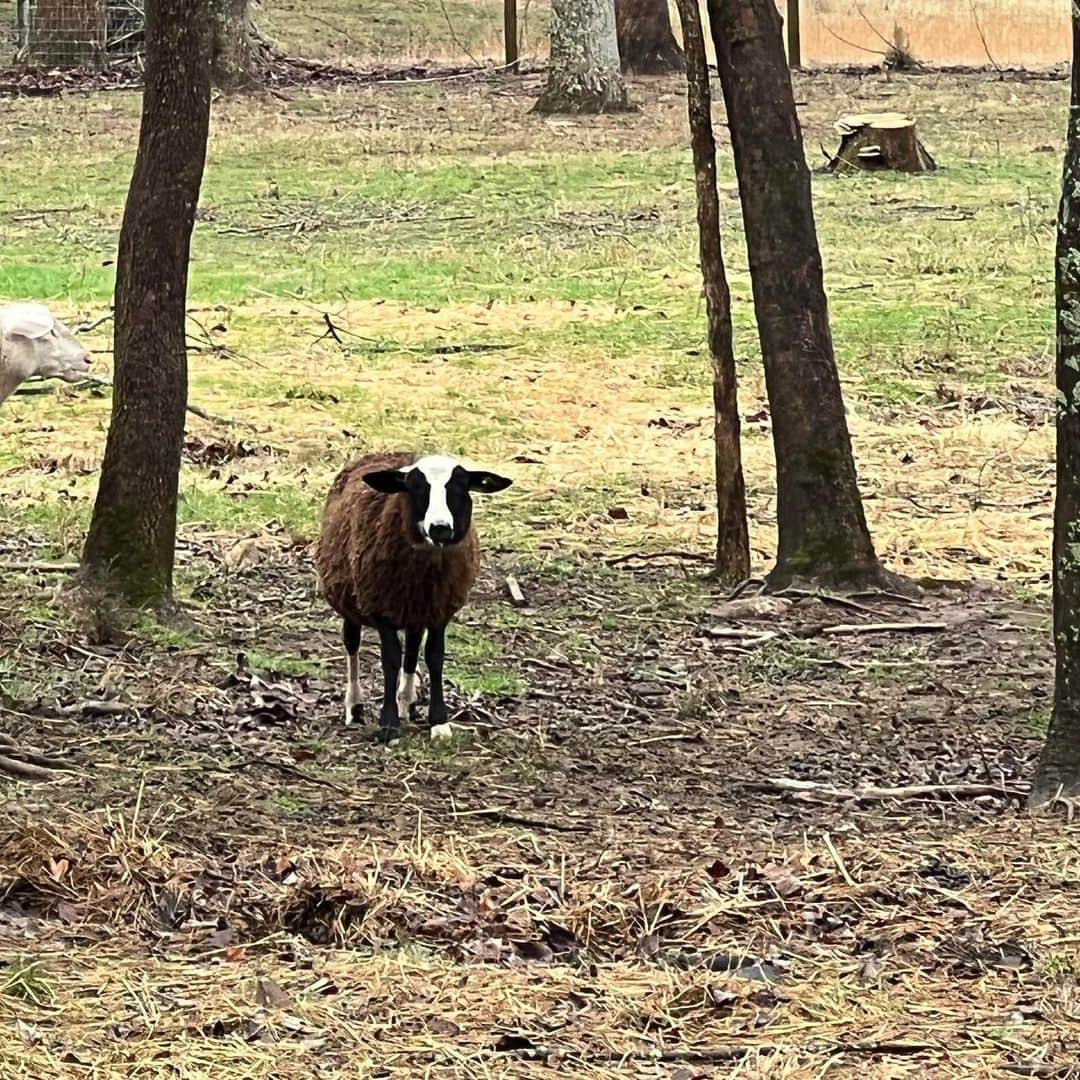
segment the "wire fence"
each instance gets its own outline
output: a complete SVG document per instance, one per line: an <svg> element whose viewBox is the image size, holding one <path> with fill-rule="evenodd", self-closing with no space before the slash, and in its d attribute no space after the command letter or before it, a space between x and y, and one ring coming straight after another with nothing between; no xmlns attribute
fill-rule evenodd
<svg viewBox="0 0 1080 1080"><path fill-rule="evenodd" d="M1060 0L799 0L802 65L873 65L906 56L916 66L1042 67L1063 64L1070 56L1069 13ZM500 63L503 58L503 0L304 0L253 0L253 17L261 32L287 54L349 66L395 61ZM143 0L0 0L0 68L12 62L53 68L96 67L136 54L142 47ZM546 57L550 0L517 0L519 51L526 60L541 61ZM775 0L784 16L789 14L789 0ZM673 12L672 22L677 35L679 22Z"/></svg>
<svg viewBox="0 0 1080 1080"><path fill-rule="evenodd" d="M102 67L111 59L132 55L140 49L142 41L143 10L141 0L9 0L0 6L0 41L6 44L7 59L15 62L53 67Z"/></svg>

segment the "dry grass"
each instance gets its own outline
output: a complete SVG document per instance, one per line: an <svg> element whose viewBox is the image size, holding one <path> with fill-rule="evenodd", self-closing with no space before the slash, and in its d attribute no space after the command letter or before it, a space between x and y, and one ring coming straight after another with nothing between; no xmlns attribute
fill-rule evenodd
<svg viewBox="0 0 1080 1080"><path fill-rule="evenodd" d="M1052 821L1012 818L968 828L945 842L916 817L885 843L847 835L749 850L706 847L680 871L627 875L615 850L586 863L579 852L505 830L467 833L439 828L391 846L344 837L321 849L262 838L221 854L167 848L149 828L102 813L65 818L42 830L24 813L8 813L4 875L7 951L34 958L43 1002L8 991L0 1001L12 1022L0 1025L0 1076L63 1075L79 1067L101 1076L172 1069L190 1077L329 1076L383 1071L394 1075L533 1076L553 1067L579 1076L665 1075L682 1060L691 1076L726 1049L742 1075L809 1076L830 1065L885 1076L997 1076L1005 1067L1066 1061L1080 1046L1067 1032L1076 1020L1080 922L1072 909L1080 847Z"/></svg>

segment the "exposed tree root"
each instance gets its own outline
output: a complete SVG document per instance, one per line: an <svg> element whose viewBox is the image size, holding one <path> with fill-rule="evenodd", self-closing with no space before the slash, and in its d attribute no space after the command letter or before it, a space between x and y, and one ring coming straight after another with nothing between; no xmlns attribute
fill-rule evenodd
<svg viewBox="0 0 1080 1080"><path fill-rule="evenodd" d="M55 778L56 773L73 770L73 766L69 762L22 747L9 736L0 734L0 774L13 778L37 780Z"/></svg>

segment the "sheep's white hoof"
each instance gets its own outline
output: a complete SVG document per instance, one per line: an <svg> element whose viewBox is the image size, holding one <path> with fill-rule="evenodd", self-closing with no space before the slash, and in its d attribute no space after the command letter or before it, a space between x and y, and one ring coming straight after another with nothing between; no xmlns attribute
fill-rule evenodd
<svg viewBox="0 0 1080 1080"><path fill-rule="evenodd" d="M453 736L453 727L451 723L447 722L442 724L435 725L429 728L431 741L437 741L449 739Z"/></svg>
<svg viewBox="0 0 1080 1080"><path fill-rule="evenodd" d="M344 722L347 727L355 720L359 722L362 718L362 714L361 695L358 687L349 686L346 691L344 713Z"/></svg>

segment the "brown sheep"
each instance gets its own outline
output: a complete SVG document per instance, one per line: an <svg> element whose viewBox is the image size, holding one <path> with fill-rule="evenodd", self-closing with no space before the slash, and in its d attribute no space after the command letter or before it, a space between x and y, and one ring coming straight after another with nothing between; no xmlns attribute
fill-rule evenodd
<svg viewBox="0 0 1080 1080"><path fill-rule="evenodd" d="M505 489L512 481L493 473L468 469L452 457L397 453L371 455L349 464L334 481L326 501L316 562L322 594L343 620L343 637L347 657L346 724L357 716L360 700L358 653L362 625L379 632L384 684L379 740L387 742L398 732L400 716L407 713L417 697L417 666L422 638L426 632L425 661L430 676L429 725L435 735L448 733L443 683L446 626L466 601L477 574L480 552L475 531L471 528L472 492L492 493ZM405 633L404 658L399 634Z"/></svg>

